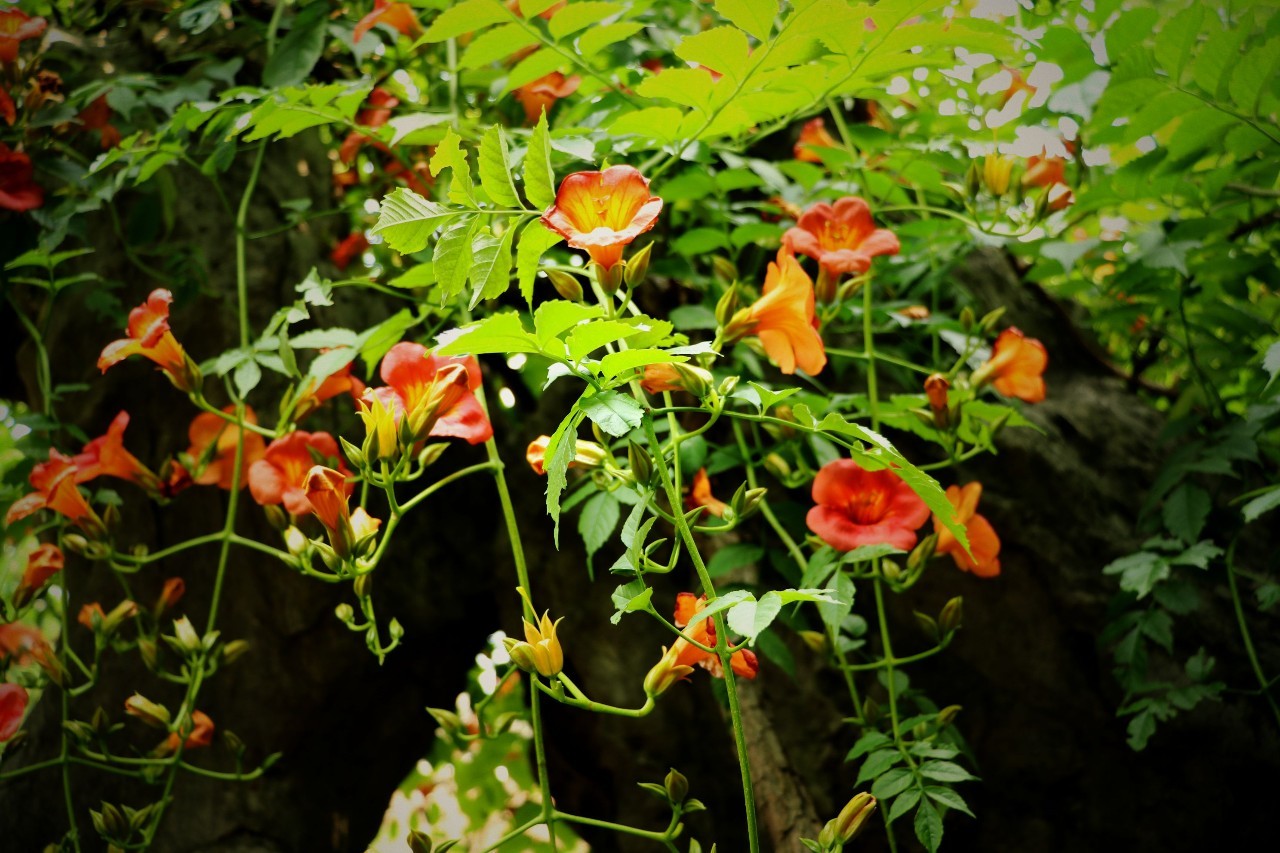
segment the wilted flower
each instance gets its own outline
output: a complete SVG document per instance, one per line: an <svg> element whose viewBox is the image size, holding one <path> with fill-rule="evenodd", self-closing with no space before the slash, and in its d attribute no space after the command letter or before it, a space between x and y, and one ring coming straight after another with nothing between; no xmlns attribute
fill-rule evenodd
<svg viewBox="0 0 1280 853"><path fill-rule="evenodd" d="M378 398L384 407L395 413L403 441L407 444L430 436L463 438L471 444L483 443L493 435L492 426L473 391L481 386L482 379L478 363L474 357L450 357L436 356L419 343L401 342L392 347L381 362L380 375L386 386L366 390L365 399Z"/></svg>
<svg viewBox="0 0 1280 853"><path fill-rule="evenodd" d="M263 457L248 468L248 482L251 494L257 503L264 506L282 504L289 513L295 516L308 515L314 510L305 493L308 475L317 460L336 461L337 468L344 478L349 475L340 457L337 442L328 432L311 433L298 430L273 441L266 447Z"/></svg>
<svg viewBox="0 0 1280 853"><path fill-rule="evenodd" d="M776 262L769 265L761 297L752 305L736 312L724 329L724 339L729 342L748 335L757 336L765 350L784 374L793 374L797 368L811 375L817 375L827 363L822 339L816 328L816 304L812 281L792 254L785 250L779 251Z"/></svg>
<svg viewBox="0 0 1280 853"><path fill-rule="evenodd" d="M834 205L821 202L811 206L783 236L783 244L789 251L801 253L815 259L829 275L844 273L862 273L870 269L874 256L898 254L900 247L898 238L889 230L876 227L868 205L861 197L847 196L836 201Z"/></svg>
<svg viewBox="0 0 1280 853"><path fill-rule="evenodd" d="M910 550L917 541L917 531L930 516L927 504L892 470L867 471L851 459L839 459L824 465L813 481L812 494L816 506L810 509L806 520L810 529L838 551L849 551L864 545L887 544L902 550Z"/></svg>
<svg viewBox="0 0 1280 853"><path fill-rule="evenodd" d="M0 685L0 744L9 740L19 731L28 703L28 691L18 684L4 683Z"/></svg>
<svg viewBox="0 0 1280 853"><path fill-rule="evenodd" d="M994 344L991 358L974 373L972 380L977 387L990 381L998 392L1006 396L1015 397L1030 403L1038 403L1046 398L1046 386L1043 375L1047 365L1047 350L1039 340L1026 337L1017 327L1010 327L1001 332Z"/></svg>
<svg viewBox="0 0 1280 853"><path fill-rule="evenodd" d="M948 487L946 491L947 499L955 509L957 521L964 526L972 555L965 552L956 538L935 516L933 520L938 539L935 554L949 554L960 569L984 578L999 576L1000 570L999 552L1002 544L987 518L975 512L982 493L982 485L974 480L962 487L954 485Z"/></svg>
<svg viewBox="0 0 1280 853"><path fill-rule="evenodd" d="M570 246L586 250L594 262L608 272L621 261L624 246L653 227L663 206L662 199L649 194L649 182L632 166L614 166L601 171L576 172L566 177L560 185L555 203L542 214L541 223L564 238Z"/></svg>
<svg viewBox="0 0 1280 853"><path fill-rule="evenodd" d="M798 139L794 146L793 151L795 159L806 162L817 163L823 163L821 158L812 148L838 148L840 143L825 129L825 120L821 117L815 117L804 124Z"/></svg>
<svg viewBox="0 0 1280 853"><path fill-rule="evenodd" d="M580 83L580 77L576 75L566 78L562 72L555 71L516 89L515 95L525 111L526 123L535 124L545 109L548 113L557 100L566 97L576 91Z"/></svg>
<svg viewBox="0 0 1280 853"><path fill-rule="evenodd" d="M0 208L16 211L25 211L40 207L43 203L43 189L34 181L32 161L26 153L11 150L5 143L0 142ZM0 49L5 42L0 38Z"/></svg>
<svg viewBox="0 0 1280 853"><path fill-rule="evenodd" d="M103 350L96 365L103 372L131 355L140 355L155 362L176 387L187 392L193 391L200 383L199 370L172 334L169 324L169 314L173 296L169 290L161 288L153 291L144 303L131 311L127 326L127 337L108 344Z"/></svg>

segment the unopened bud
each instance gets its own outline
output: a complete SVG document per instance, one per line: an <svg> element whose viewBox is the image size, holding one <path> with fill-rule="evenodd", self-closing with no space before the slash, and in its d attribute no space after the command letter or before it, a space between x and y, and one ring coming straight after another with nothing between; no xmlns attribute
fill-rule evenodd
<svg viewBox="0 0 1280 853"><path fill-rule="evenodd" d="M448 448L447 442L434 442L426 445L419 454L418 459L419 466L425 469L436 463Z"/></svg>
<svg viewBox="0 0 1280 853"><path fill-rule="evenodd" d="M888 559L882 559L880 567L880 575L887 581L892 583L900 579L903 573L901 568L894 560Z"/></svg>
<svg viewBox="0 0 1280 853"><path fill-rule="evenodd" d="M164 583L154 609L157 619L167 610L175 606L181 599L185 593L185 582L180 578L168 578Z"/></svg>
<svg viewBox="0 0 1280 853"><path fill-rule="evenodd" d="M976 199L982 187L982 173L977 161L973 160L966 172L964 184L966 196L970 199Z"/></svg>
<svg viewBox="0 0 1280 853"><path fill-rule="evenodd" d="M692 667L675 663L678 656L674 647L669 651L664 650L663 658L646 674L643 687L647 696L652 697L660 696L675 683L693 672Z"/></svg>
<svg viewBox="0 0 1280 853"><path fill-rule="evenodd" d="M687 778L677 770L672 767L664 780L664 787L668 797L672 804L682 804L688 795L689 786Z"/></svg>
<svg viewBox="0 0 1280 853"><path fill-rule="evenodd" d="M535 672L537 667L532 648L529 644L511 637L506 637L503 642L510 658L520 669L526 672Z"/></svg>
<svg viewBox="0 0 1280 853"><path fill-rule="evenodd" d="M949 600L942 609L938 618L938 625L945 634L949 634L959 629L962 625L963 607L963 597L957 596Z"/></svg>
<svg viewBox="0 0 1280 853"><path fill-rule="evenodd" d="M815 653L822 654L826 652L828 648L828 641L826 636L821 632L809 630L802 630L797 632L802 641Z"/></svg>
<svg viewBox="0 0 1280 853"><path fill-rule="evenodd" d="M110 503L102 514L102 522L108 531L113 531L118 527L120 520L120 512L118 504Z"/></svg>
<svg viewBox="0 0 1280 853"><path fill-rule="evenodd" d="M358 575L353 583L353 591L358 599L366 599L371 595L372 591L373 577L372 572Z"/></svg>
<svg viewBox="0 0 1280 853"><path fill-rule="evenodd" d="M715 310L715 315L718 325L727 328L738 309L739 301L738 287L736 283L730 285L718 301Z"/></svg>
<svg viewBox="0 0 1280 853"><path fill-rule="evenodd" d="M88 541L83 535L72 533L65 535L62 539L62 546L64 550L83 555L86 551L89 545Z"/></svg>
<svg viewBox="0 0 1280 853"><path fill-rule="evenodd" d="M354 610L350 604L344 602L336 606L334 612L337 619L344 624L350 624L354 619Z"/></svg>
<svg viewBox="0 0 1280 853"><path fill-rule="evenodd" d="M629 288L634 288L643 282L646 278L652 249L654 244L651 242L642 248L626 262L624 279Z"/></svg>
<svg viewBox="0 0 1280 853"><path fill-rule="evenodd" d="M937 713L937 723L939 727L944 727L951 724L962 710L962 706L958 705L949 705Z"/></svg>
<svg viewBox="0 0 1280 853"><path fill-rule="evenodd" d="M714 274L718 278L727 285L731 285L738 280L739 274L735 264L729 259L723 256L716 255L711 258L711 262Z"/></svg>
<svg viewBox="0 0 1280 853"><path fill-rule="evenodd" d="M818 275L814 285L815 300L821 303L830 303L835 301L837 297L837 289L839 284L840 274L824 266L820 266Z"/></svg>
<svg viewBox="0 0 1280 853"><path fill-rule="evenodd" d="M229 642L224 645L222 651L222 661L224 665L228 665L234 662L248 652L251 648L250 643L244 640L238 639Z"/></svg>
<svg viewBox="0 0 1280 853"><path fill-rule="evenodd" d="M998 154L991 154L984 157L982 179L987 188L995 198L1000 198L1008 191L1011 175L1014 163L1012 159Z"/></svg>
<svg viewBox="0 0 1280 853"><path fill-rule="evenodd" d="M862 713L863 721L867 726L871 726L881 718L881 710L879 704L871 697L867 697L863 704Z"/></svg>
<svg viewBox="0 0 1280 853"><path fill-rule="evenodd" d="M232 731L225 728L222 732L222 736L224 743L233 754L242 755L246 749L246 746L241 738Z"/></svg>
<svg viewBox="0 0 1280 853"><path fill-rule="evenodd" d="M913 614L922 631L931 639L936 640L938 636L938 626L935 620L931 617L918 611L913 611Z"/></svg>
<svg viewBox="0 0 1280 853"><path fill-rule="evenodd" d="M1006 312L1008 306L1000 306L984 315L978 322L980 328L983 333L987 333L994 329L997 323Z"/></svg>
<svg viewBox="0 0 1280 853"><path fill-rule="evenodd" d="M959 321L962 328L965 332L969 332L973 328L975 321L975 315L972 309L966 306L961 312L959 316Z"/></svg>
<svg viewBox="0 0 1280 853"><path fill-rule="evenodd" d="M738 515L739 519L746 519L757 511L767 494L768 488L760 487L745 490L740 505L736 500L732 505Z"/></svg>
<svg viewBox="0 0 1280 853"><path fill-rule="evenodd" d="M201 638L194 628L188 617L184 616L174 621L174 636L180 648L188 653L196 652L202 647Z"/></svg>
<svg viewBox="0 0 1280 853"><path fill-rule="evenodd" d="M651 479L653 471L652 459L644 448L635 442L630 442L628 446L628 460L635 482L642 485L649 483Z"/></svg>
<svg viewBox="0 0 1280 853"><path fill-rule="evenodd" d="M141 658L148 669L154 670L156 666L158 654L158 648L156 642L151 637L143 636L139 636L137 640L138 650Z"/></svg>
<svg viewBox="0 0 1280 853"><path fill-rule="evenodd" d="M310 541L300 529L294 526L291 526L284 531L284 542L289 553L295 556L300 556L305 553L310 547Z"/></svg>
<svg viewBox="0 0 1280 853"><path fill-rule="evenodd" d="M928 401L934 425L941 429L946 429L950 424L951 420L948 394L950 387L950 383L946 376L940 373L933 373L925 380L924 388Z"/></svg>
<svg viewBox="0 0 1280 853"><path fill-rule="evenodd" d="M835 819L835 833L841 844L846 844L857 836L866 826L877 807L877 801L870 793L862 792L854 796L844 807Z"/></svg>
<svg viewBox="0 0 1280 853"><path fill-rule="evenodd" d="M726 377L721 381L716 390L717 395L722 398L730 396L736 388L740 381L740 377L736 375Z"/></svg>
<svg viewBox="0 0 1280 853"><path fill-rule="evenodd" d="M906 563L908 571L915 572L924 566L933 555L936 549L939 534L935 532L924 538L908 555Z"/></svg>
<svg viewBox="0 0 1280 853"><path fill-rule="evenodd" d="M263 507L264 513L268 522L272 528L278 531L282 531L288 527L290 523L288 516L280 506L274 505L267 505Z"/></svg>
<svg viewBox="0 0 1280 853"><path fill-rule="evenodd" d="M161 729L167 729L171 720L170 712L164 707L151 701L136 692L125 701L125 713L130 715L153 727Z"/></svg>
<svg viewBox="0 0 1280 853"><path fill-rule="evenodd" d="M545 271L548 278L556 291L562 298L572 301L579 302L583 300L584 292L581 284L575 275L560 270L550 269Z"/></svg>
<svg viewBox="0 0 1280 853"><path fill-rule="evenodd" d="M345 438L340 436L340 443L345 455L353 467L359 470L363 470L367 464L367 457L365 451L361 448Z"/></svg>
<svg viewBox="0 0 1280 853"><path fill-rule="evenodd" d="M442 728L449 734L452 734L462 730L464 726L460 718L455 712L444 709L427 707L427 711L437 723Z"/></svg>
<svg viewBox="0 0 1280 853"><path fill-rule="evenodd" d="M615 293L622 282L624 271L623 265L619 262L608 268L595 263L591 265L595 271L597 281L603 291L607 294Z"/></svg>
<svg viewBox="0 0 1280 853"><path fill-rule="evenodd" d="M777 453L768 453L763 460L763 467L780 480L785 480L791 475L791 467L784 457Z"/></svg>
<svg viewBox="0 0 1280 853"><path fill-rule="evenodd" d="M433 853L433 844L429 837L424 833L418 830L411 830L407 842L410 853Z"/></svg>

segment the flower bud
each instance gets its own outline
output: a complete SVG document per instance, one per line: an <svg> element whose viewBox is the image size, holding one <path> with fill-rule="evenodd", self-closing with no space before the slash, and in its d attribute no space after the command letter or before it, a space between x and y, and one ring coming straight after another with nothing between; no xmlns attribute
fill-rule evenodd
<svg viewBox="0 0 1280 853"><path fill-rule="evenodd" d="M880 569L880 573L883 579L891 583L895 582L901 578L903 573L901 568L896 561L886 558L881 561Z"/></svg>
<svg viewBox="0 0 1280 853"><path fill-rule="evenodd" d="M595 271L597 281L603 291L607 294L615 293L623 280L624 268L621 262L610 267L606 268L596 263L592 262L591 266Z"/></svg>
<svg viewBox="0 0 1280 853"><path fill-rule="evenodd" d="M822 654L826 652L828 648L828 641L826 636L821 632L809 630L802 630L797 632L801 640L815 653Z"/></svg>
<svg viewBox="0 0 1280 853"><path fill-rule="evenodd" d="M188 617L184 616L174 621L174 636L179 647L187 653L193 653L202 648L201 638L194 628Z"/></svg>
<svg viewBox="0 0 1280 853"><path fill-rule="evenodd" d="M393 409L385 405L380 397L367 390L359 402L358 413L362 420L366 430L366 437L359 454L362 462L358 464L353 460L353 465L362 469L370 459L393 460L399 452L396 415ZM348 445L344 440L344 448Z"/></svg>
<svg viewBox="0 0 1280 853"><path fill-rule="evenodd" d="M457 732L463 730L464 726L460 718L455 712L444 709L427 707L427 711L437 723L448 734L452 734Z"/></svg>
<svg viewBox="0 0 1280 853"><path fill-rule="evenodd" d="M711 257L710 261L714 275L720 280L727 285L731 285L737 281L739 277L739 273L735 264L727 257L717 255Z"/></svg>
<svg viewBox="0 0 1280 853"><path fill-rule="evenodd" d="M171 720L170 712L164 707L145 698L137 693L135 693L125 701L125 713L130 715L153 727L161 729L167 729Z"/></svg>
<svg viewBox="0 0 1280 853"><path fill-rule="evenodd" d="M957 596L949 600L942 609L938 618L938 625L945 634L949 634L959 629L962 625L963 605L963 597Z"/></svg>
<svg viewBox="0 0 1280 853"><path fill-rule="evenodd" d="M864 829L877 807L877 801L871 794L863 792L855 795L844 807L835 819L835 833L841 844L846 844L853 839Z"/></svg>
<svg viewBox="0 0 1280 853"><path fill-rule="evenodd" d="M373 577L371 572L357 576L353 583L353 591L357 598L362 599L368 598L372 592Z"/></svg>
<svg viewBox="0 0 1280 853"><path fill-rule="evenodd" d="M765 469L780 480L785 480L791 475L791 467L784 457L777 453L768 453L763 460L763 465Z"/></svg>
<svg viewBox="0 0 1280 853"><path fill-rule="evenodd" d="M158 655L158 648L155 640L150 637L144 636L139 636L137 640L138 651L146 667L150 670L154 670L156 666Z"/></svg>
<svg viewBox="0 0 1280 853"><path fill-rule="evenodd" d="M628 446L628 461L636 484L648 484L651 480L653 471L652 460L647 451L641 445L631 441Z"/></svg>
<svg viewBox="0 0 1280 853"><path fill-rule="evenodd" d="M174 577L166 580L163 585L161 593L154 608L155 614L158 619L166 610L175 606L185 593L185 584L182 578Z"/></svg>
<svg viewBox="0 0 1280 853"><path fill-rule="evenodd" d="M425 834L418 830L411 830L407 842L410 853L433 853L433 845L429 837Z"/></svg>
<svg viewBox="0 0 1280 853"><path fill-rule="evenodd" d="M584 294L583 287L576 276L561 270L550 269L545 271L548 278L556 291L562 298L576 302L582 302Z"/></svg>
<svg viewBox="0 0 1280 853"><path fill-rule="evenodd" d="M946 429L951 422L948 393L951 383L942 373L933 373L925 380L924 388L933 417L934 425L941 429Z"/></svg>
<svg viewBox="0 0 1280 853"><path fill-rule="evenodd" d="M831 270L825 266L820 266L818 275L814 284L815 300L821 303L830 303L836 301L840 274Z"/></svg>
<svg viewBox="0 0 1280 853"><path fill-rule="evenodd" d="M419 466L425 469L436 463L442 456L449 446L447 442L436 442L425 445L418 455L418 462Z"/></svg>
<svg viewBox="0 0 1280 853"><path fill-rule="evenodd" d="M913 614L922 631L931 639L936 641L938 637L938 626L935 620L931 617L918 611L913 611Z"/></svg>
<svg viewBox="0 0 1280 853"><path fill-rule="evenodd" d="M924 538L910 553L907 558L906 564L908 571L914 573L921 569L934 554L938 540L938 534L935 532Z"/></svg>
<svg viewBox="0 0 1280 853"><path fill-rule="evenodd" d="M511 637L506 637L503 642L510 658L521 670L528 672L536 672L536 663L532 648L529 644Z"/></svg>
<svg viewBox="0 0 1280 853"><path fill-rule="evenodd" d="M745 519L749 517L757 511L761 503L767 495L768 489L763 487L748 489L743 493L740 508L736 500L733 505L738 514L739 519Z"/></svg>
<svg viewBox="0 0 1280 853"><path fill-rule="evenodd" d="M671 803L677 805L683 803L688 794L689 786L687 778L677 770L672 767L664 780L664 787Z"/></svg>
<svg viewBox="0 0 1280 853"><path fill-rule="evenodd" d="M267 505L262 508L266 518L270 526L277 531L282 531L289 526L290 522L288 516L280 506L274 505Z"/></svg>
<svg viewBox="0 0 1280 853"><path fill-rule="evenodd" d="M959 316L959 322L963 330L968 332L973 328L975 321L975 315L972 309L966 306L961 312Z"/></svg>
<svg viewBox="0 0 1280 853"><path fill-rule="evenodd" d="M999 198L1005 195L1008 190L1012 171L1014 163L1012 159L998 154L991 154L984 157L982 177L983 183L995 198Z"/></svg>
<svg viewBox="0 0 1280 853"><path fill-rule="evenodd" d="M308 551L310 546L310 542L300 529L295 526L291 526L284 531L283 538L287 549L289 553L295 556L300 556Z"/></svg>
<svg viewBox="0 0 1280 853"><path fill-rule="evenodd" d="M879 704L871 697L867 697L863 704L862 713L863 721L867 726L871 726L881 718L881 710Z"/></svg>
<svg viewBox="0 0 1280 853"><path fill-rule="evenodd" d="M962 706L958 705L949 705L937 713L937 723L940 728L951 724L962 710Z"/></svg>
<svg viewBox="0 0 1280 853"><path fill-rule="evenodd" d="M723 327L727 327L738 310L739 300L738 288L735 282L729 286L718 301L715 310L715 316L719 325Z"/></svg>
<svg viewBox="0 0 1280 853"><path fill-rule="evenodd" d="M654 244L650 242L636 253L625 263L624 279L629 288L633 289L644 281L647 275L651 252Z"/></svg>
<svg viewBox="0 0 1280 853"><path fill-rule="evenodd" d="M363 470L367 465L367 458L364 450L345 438L340 436L339 439L344 454L354 468L358 470Z"/></svg>
<svg viewBox="0 0 1280 853"><path fill-rule="evenodd" d="M74 553L84 555L89 546L89 542L84 536L74 533L65 535L62 539L62 546L64 550Z"/></svg>
<svg viewBox="0 0 1280 853"><path fill-rule="evenodd" d="M548 613L544 613L537 625L525 620L523 624L528 655L524 655L525 649L520 650L520 658L531 658L534 671L547 678L553 677L562 671L564 663L563 651L556 632L561 618L552 623ZM512 658L518 662L517 654L513 651Z"/></svg>
<svg viewBox="0 0 1280 853"><path fill-rule="evenodd" d="M344 602L335 607L335 617L341 622L345 624L350 624L354 619L354 610L350 604Z"/></svg>
<svg viewBox="0 0 1280 853"><path fill-rule="evenodd" d="M717 387L716 392L717 396L722 398L730 396L736 388L740 380L740 376L734 375L724 378Z"/></svg>
<svg viewBox="0 0 1280 853"><path fill-rule="evenodd" d="M660 696L675 683L694 672L691 666L677 664L678 650L673 646L670 650L664 649L664 654L660 660L646 675L643 687L647 696L652 697Z"/></svg>
<svg viewBox="0 0 1280 853"><path fill-rule="evenodd" d="M239 639L228 642L222 647L222 664L227 665L233 663L249 651L251 647L249 643L244 640Z"/></svg>

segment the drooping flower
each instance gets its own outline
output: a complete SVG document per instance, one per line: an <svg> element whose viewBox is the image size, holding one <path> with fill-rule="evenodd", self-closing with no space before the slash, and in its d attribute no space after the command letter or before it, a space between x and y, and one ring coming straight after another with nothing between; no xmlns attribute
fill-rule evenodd
<svg viewBox="0 0 1280 853"><path fill-rule="evenodd" d="M345 271L352 261L362 255L369 247L369 242L363 231L356 230L352 232L335 246L330 255L331 262L341 271Z"/></svg>
<svg viewBox="0 0 1280 853"><path fill-rule="evenodd" d="M515 96L525 110L526 123L535 124L545 109L548 113L557 100L568 96L576 91L581 81L580 77L576 75L566 78L562 72L555 71L516 89Z"/></svg>
<svg viewBox="0 0 1280 853"><path fill-rule="evenodd" d="M171 732L166 740L157 751L161 754L172 754L177 751L180 745L187 750L209 746L212 742L213 735L215 728L213 721L203 711L197 710L191 714L190 723L190 728L184 741L177 732Z"/></svg>
<svg viewBox="0 0 1280 853"><path fill-rule="evenodd" d="M816 117L806 122L793 149L794 158L801 161L822 164L822 159L812 148L838 148L840 143L825 129L825 120L821 117Z"/></svg>
<svg viewBox="0 0 1280 853"><path fill-rule="evenodd" d="M144 465L123 446L123 435L131 419L127 412L121 410L112 421L106 434L90 441L74 459L76 467L76 482L83 484L101 476L112 476L134 483L154 495L161 493L161 484L157 475Z"/></svg>
<svg viewBox="0 0 1280 853"><path fill-rule="evenodd" d="M586 250L593 261L608 272L621 261L624 246L653 227L663 206L662 198L650 195L648 182L635 167L619 165L600 171L577 172L566 177L560 185L555 203L542 214L541 221L544 226L565 238L569 246Z"/></svg>
<svg viewBox="0 0 1280 853"><path fill-rule="evenodd" d="M174 337L169 327L169 314L173 296L169 290L161 288L153 291L144 303L130 312L126 330L127 337L108 344L101 353L97 365L102 372L132 355L140 355L153 361L168 377L174 386L189 393L197 387L200 381L199 369Z"/></svg>
<svg viewBox="0 0 1280 853"><path fill-rule="evenodd" d="M215 485L227 490L231 490L235 472L236 445L242 429L236 424L211 412L203 412L193 419L187 431L191 444L186 454L192 463L188 471L193 482L200 485ZM239 485L241 489L247 485L249 468L264 456L265 444L263 437L255 432L244 429L242 469ZM245 406L244 421L250 424L258 423L253 409ZM224 413L234 415L235 405L222 408Z"/></svg>
<svg viewBox="0 0 1280 853"><path fill-rule="evenodd" d="M432 436L462 438L473 444L482 443L492 437L492 425L474 393L483 380L475 357L438 357L419 343L401 342L392 347L381 362L380 375L386 386L367 390L365 397L376 396L388 410L395 411L404 441L410 443Z"/></svg>
<svg viewBox="0 0 1280 853"><path fill-rule="evenodd" d="M353 31L352 41L358 43L370 29L379 24L387 26L397 31L402 35L415 37L421 33L421 27L411 5L407 3L384 0L375 0L374 8L357 23Z"/></svg>
<svg viewBox="0 0 1280 853"><path fill-rule="evenodd" d="M928 520L930 513L924 501L892 470L867 471L851 459L839 459L824 465L813 481L812 496L817 505L810 509L806 519L808 527L828 544L840 551L849 551L864 545L886 544L902 550L910 550L916 543L918 529Z"/></svg>
<svg viewBox="0 0 1280 853"><path fill-rule="evenodd" d="M63 552L54 544L46 543L38 546L29 553L24 571L14 593L14 602L17 607L23 607L41 589L50 578L64 568L65 560Z"/></svg>
<svg viewBox="0 0 1280 853"><path fill-rule="evenodd" d="M377 531L382 521L368 515L363 507L359 507L352 513L349 508L348 501L350 488L343 473L320 465L314 465L308 473L304 493L312 508L312 512L327 530L334 552L344 558L352 554L355 547L365 541Z"/></svg>
<svg viewBox="0 0 1280 853"><path fill-rule="evenodd" d="M28 703L28 691L20 685L9 683L0 684L0 743L7 742L17 733L21 725Z"/></svg>
<svg viewBox="0 0 1280 853"><path fill-rule="evenodd" d="M567 467L596 467L600 465L607 455L603 447L594 442L582 440L576 440L575 455ZM541 476L546 474L545 465L545 454L550 442L550 436L542 435L530 443L526 451L526 459L535 473Z"/></svg>
<svg viewBox="0 0 1280 853"><path fill-rule="evenodd" d="M6 525L10 525L42 509L50 509L61 514L79 527L96 530L101 530L101 521L78 488L76 479L77 469L73 458L51 449L48 461L36 464L29 477L29 481L36 491L21 498L11 505L6 516Z"/></svg>
<svg viewBox="0 0 1280 853"><path fill-rule="evenodd" d="M996 338L991 358L975 372L971 380L976 387L991 381L998 392L1006 396L1019 398L1029 403L1037 403L1043 401L1046 395L1046 386L1043 376L1048 360L1046 347L1038 340L1026 337L1017 327L1008 327Z"/></svg>
<svg viewBox="0 0 1280 853"><path fill-rule="evenodd" d="M966 553L952 533L934 516L933 521L938 537L935 553L950 555L960 569L984 578L999 576L1000 570L999 552L1002 544L987 518L975 513L982 491L982 484L974 480L962 487L952 485L946 489L946 497L955 509L958 522L964 526L972 555Z"/></svg>
<svg viewBox="0 0 1280 853"><path fill-rule="evenodd" d="M106 149L113 148L119 144L122 137L120 131L110 123L111 109L105 93L97 98L78 114L77 118L85 130L99 132L101 148Z"/></svg>
<svg viewBox="0 0 1280 853"><path fill-rule="evenodd" d="M43 190L33 179L33 167L30 157L26 153L11 150L6 144L0 141L0 208L21 212L41 207L44 199Z"/></svg>
<svg viewBox="0 0 1280 853"><path fill-rule="evenodd" d="M862 273L870 269L874 256L898 254L900 247L899 239L889 230L876 227L866 201L859 197L847 196L836 201L833 206L822 201L810 207L784 235L783 244L789 251L801 253L815 259L829 274Z"/></svg>
<svg viewBox="0 0 1280 853"><path fill-rule="evenodd" d="M15 8L0 10L0 63L12 63L17 59L20 42L40 36L47 28L47 20L41 17L34 18Z"/></svg>
<svg viewBox="0 0 1280 853"><path fill-rule="evenodd" d="M11 662L21 666L49 658L51 653L48 643L41 631L26 622L15 621L8 623L0 623L0 664Z"/></svg>
<svg viewBox="0 0 1280 853"><path fill-rule="evenodd" d="M797 368L815 377L827 363L822 339L816 328L815 297L812 281L792 254L785 250L779 251L776 262L769 265L761 298L748 308L739 309L724 330L725 341L731 341L754 334L784 374L793 374Z"/></svg>
<svg viewBox="0 0 1280 853"><path fill-rule="evenodd" d="M337 442L328 432L311 433L299 430L274 440L266 447L263 458L254 462L248 469L248 481L251 494L257 503L264 506L282 504L290 514L297 516L311 514L313 508L305 493L309 471L321 460L327 464L336 460L337 470L345 478L349 473L342 461Z"/></svg>
<svg viewBox="0 0 1280 853"><path fill-rule="evenodd" d="M694 476L690 488L690 493L686 501L686 508L690 510L702 506L709 514L722 519L729 505L715 497L712 493L709 478L705 468L700 468Z"/></svg>
<svg viewBox="0 0 1280 853"><path fill-rule="evenodd" d="M698 619L697 614L707 605L706 597L687 592L678 593L673 622L691 639L708 647L714 647L717 641L715 625L711 618ZM678 637L667 655L671 655L675 666L701 666L709 671L714 677L723 678L723 668L718 655L705 651L682 637ZM730 656L730 665L735 675L753 680L759 672L759 662L754 652L741 648Z"/></svg>

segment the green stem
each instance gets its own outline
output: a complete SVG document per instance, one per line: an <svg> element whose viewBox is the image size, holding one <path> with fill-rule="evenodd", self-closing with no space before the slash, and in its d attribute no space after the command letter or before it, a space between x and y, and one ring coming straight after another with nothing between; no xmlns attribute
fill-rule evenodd
<svg viewBox="0 0 1280 853"><path fill-rule="evenodd" d="M537 689L563 704L584 710L622 717L641 718L651 713L656 703L650 695L642 707L634 709L620 707L588 699L562 672L557 676L575 696L573 697L558 695L538 678L531 679Z"/></svg>
<svg viewBox="0 0 1280 853"><path fill-rule="evenodd" d="M759 853L759 837L749 757L747 751L735 679L732 669L728 648L726 615L721 611L714 615L716 630L716 650L721 663L740 770L750 853ZM675 526L690 555L704 592L709 602L717 597L713 582L703 561L685 517L680 510L681 500L678 484L672 478L654 428L652 416L647 414L643 419L649 446L656 451L653 457L669 501L674 510Z"/></svg>
<svg viewBox="0 0 1280 853"><path fill-rule="evenodd" d="M863 317L864 351L863 357L867 362L867 382L869 409L871 417L872 429L877 430L879 426L879 417L876 368L876 356L874 345L872 314L872 289L871 282L867 281L863 286Z"/></svg>
<svg viewBox="0 0 1280 853"><path fill-rule="evenodd" d="M1266 700L1279 726L1280 724L1280 708L1269 690L1271 683L1265 675L1245 619L1242 601L1239 591L1234 564L1234 555L1238 536L1229 545L1226 556L1227 574L1235 615L1247 656L1261 689L1261 694Z"/></svg>
<svg viewBox="0 0 1280 853"><path fill-rule="evenodd" d="M935 373L933 369L915 364L908 361L879 353L869 357L867 353L833 348L826 348L825 352L829 355L856 359L881 361L928 375Z"/></svg>

